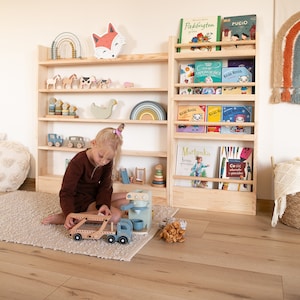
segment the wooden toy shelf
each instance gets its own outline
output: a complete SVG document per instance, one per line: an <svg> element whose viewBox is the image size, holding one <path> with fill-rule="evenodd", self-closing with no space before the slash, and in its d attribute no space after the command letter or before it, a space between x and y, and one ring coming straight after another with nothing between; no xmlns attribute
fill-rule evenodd
<svg viewBox="0 0 300 300"><path fill-rule="evenodd" d="M147 136L150 131L149 139L133 151L134 146L129 145L123 146L121 157L125 157L122 167L134 169L138 166L144 167L144 163L148 164L146 168L147 181L145 185L133 184L123 184L119 182L114 182L114 190L129 192L136 189L151 189L154 203L167 205L167 187L159 188L151 186L153 169L157 163L163 164L166 171L168 167L167 142L166 140L168 120L129 119L129 113L125 116L116 114L106 119L98 119L78 113L79 117L48 115L49 98L53 97L68 103L76 101L75 105L82 111L87 111L86 107L99 98L116 98L128 113L138 102L152 100L164 106L167 111L168 97L168 81L166 76L159 80L162 76L168 72L168 53L155 53L122 55L114 59L98 59L94 57L52 60L50 48L39 46L38 65L38 97L37 101L38 113L37 120L38 124L37 141L36 184L36 190L53 193L58 193L61 183L65 167L65 159L70 159L78 152L86 149L89 145L89 140L83 148L69 148L66 143L62 147L47 146L47 134L54 133L61 135L65 138L72 135L92 139L100 129L108 126L117 127L119 123L124 123L126 127L124 136L135 137L142 142ZM46 85L48 79L58 74L62 77L68 77L74 73L79 76L94 75L102 80L109 73L113 83L116 79L116 83L108 88L92 87L88 89L82 88L68 88ZM121 83L132 79L124 77L127 73L131 75L133 69L137 69L137 75L133 75L134 87L126 87ZM155 136L160 142L154 147L148 147L151 136ZM138 82L141 70L149 72ZM145 131L144 136L140 136L137 130ZM123 165L133 159L132 166Z"/></svg>
<svg viewBox="0 0 300 300"><path fill-rule="evenodd" d="M179 94L180 87L201 88L214 86L221 87L234 87L242 85L235 83L225 83L221 82L205 84L205 83L191 83L186 84L180 83L179 76L180 64L191 64L196 61L215 60L222 60L223 62L230 59L253 59L257 65L257 45L256 41L237 42L224 42L206 43L210 46L216 46L249 45L253 46L249 47L231 50L209 51L179 52L178 49L190 47L190 44L178 44L175 37L169 37L169 65L168 116L169 130L168 143L170 146L168 151L169 159L168 179L167 184L170 198L169 201L170 205L178 207L244 214L252 215L256 214L256 187L257 175L256 154L257 150L256 121L257 109L256 104L257 98L257 94L216 94L212 95L194 94ZM190 142L194 143L197 142L201 144L203 142L216 144L221 143L236 143L241 146L253 148L253 171L251 180L229 179L214 177L205 177L183 176L176 173L177 146L179 142L184 143ZM243 122L241 126L252 128L252 134L195 133L177 132L178 125L195 125L195 123L186 121L177 121L178 105L206 105L250 105L253 109L253 120L250 122ZM253 186L251 191L239 191L223 190L218 188L218 183L231 183L249 185ZM190 186L182 186L178 184L178 180L184 180L188 181L197 180L215 183L214 188L197 188ZM197 122L197 125L234 126L238 124L234 122ZM255 87L257 93L257 86L256 82L246 82L247 87ZM200 44L205 47L205 42ZM257 81L257 73L255 77Z"/></svg>

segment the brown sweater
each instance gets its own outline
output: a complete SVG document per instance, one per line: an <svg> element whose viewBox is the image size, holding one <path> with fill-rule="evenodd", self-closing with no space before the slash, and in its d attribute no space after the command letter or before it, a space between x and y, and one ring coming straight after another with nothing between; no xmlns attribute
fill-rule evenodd
<svg viewBox="0 0 300 300"><path fill-rule="evenodd" d="M72 212L78 213L86 211L90 203L96 201L96 206L98 210L105 203L110 209L111 203L111 196L113 191L111 178L113 162L110 163L102 167L94 167L89 160L87 156L86 151L82 151L75 155L75 156L70 162L66 170L63 180L61 189L59 194L60 198L60 205L65 216Z"/></svg>

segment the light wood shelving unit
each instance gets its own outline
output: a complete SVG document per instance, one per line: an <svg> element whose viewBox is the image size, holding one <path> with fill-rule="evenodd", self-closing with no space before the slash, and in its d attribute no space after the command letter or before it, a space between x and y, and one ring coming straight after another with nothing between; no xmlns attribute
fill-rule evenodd
<svg viewBox="0 0 300 300"><path fill-rule="evenodd" d="M257 110L256 103L258 94L236 95L179 95L179 88L187 86L179 83L179 74L180 64L193 63L197 60L205 60L218 59L222 60L235 59L244 59L249 58L254 59L257 65L257 46L256 41L238 42L226 42L207 43L212 46L217 45L221 46L237 44L244 45L254 45L253 49L244 49L224 50L208 52L177 52L178 48L190 47L190 44L177 44L176 37L170 37L169 42L169 94L168 111L169 133L168 139L169 149L169 160L168 179L167 183L169 190L169 202L172 206L222 212L226 212L252 215L256 214L256 196L257 166L256 162L257 152L257 144L256 146L257 134L256 122ZM221 190L217 189L186 187L176 185L176 180L180 179L187 180L191 180L190 176L182 176L176 175L176 165L177 143L184 140L189 140L202 142L207 141L225 142L253 148L253 166L252 179L241 181L245 184L250 184L252 188L251 192L245 192ZM244 124L253 128L253 134L222 134L200 133L186 133L176 132L176 128L179 124L194 125L190 122L177 121L177 108L179 104L198 104L240 104L253 106L253 122ZM225 182L240 183L240 181L235 180L205 177L205 181L216 182ZM228 123L216 122L217 123L197 122L197 125L228 125ZM236 86L239 84L223 83L218 83L218 86ZM205 83L198 83L188 86L197 87L205 87ZM255 81L248 84L248 86L256 86ZM257 82L257 71L255 77Z"/></svg>
<svg viewBox="0 0 300 300"><path fill-rule="evenodd" d="M138 54L130 55L121 55L115 59L98 59L94 58L70 59L60 59L54 60L50 59L50 48L39 46L38 69L38 114L37 118L38 122L37 143L36 182L36 190L45 192L56 193L60 190L63 173L62 171L58 172L54 170L56 164L65 164L61 159L59 162L55 159L55 154L67 154L71 156L84 149L69 148L65 146L59 147L51 147L47 146L47 134L51 133L64 134L64 127L70 127L74 129L74 135L76 135L76 128L86 127L86 136L90 138L94 138L89 131L90 126L98 126L101 128L109 126L116 127L121 123L125 123L126 129L126 133L133 134L136 127L144 126L148 128L159 128L160 133L167 132L167 120L132 120L127 117L118 119L112 118L102 120L93 118L66 118L46 117L48 110L49 98L54 97L60 99L64 102L64 97L69 97L67 103L72 103L72 97L76 97L86 105L87 100L84 98L95 95L105 95L113 98L116 97L129 96L149 99L148 95L156 95L156 98L165 98L165 104L167 104L168 98L167 77L161 86L149 87L118 88L114 87L103 89L98 88L88 89L66 89L46 88L46 81L54 75L66 72L79 74L83 72L92 75L96 68L122 67L125 71L133 66L137 66L143 68L153 65L160 67L164 67L167 74L168 53L162 53ZM119 182L114 182L114 191L129 191L137 189L151 189L154 203L161 204L167 204L167 187L161 188L151 186L150 170L148 170L149 177L145 185L133 184L123 184ZM143 145L145 150L131 150L123 147L122 156L129 157L137 157L139 161L150 157L157 161L161 161L167 170L168 169L167 154L167 143L160 149L149 151L147 145ZM134 107L133 103L126 103L130 107ZM165 136L160 138L166 142ZM59 128L59 132L52 131ZM155 162L152 166L154 170Z"/></svg>

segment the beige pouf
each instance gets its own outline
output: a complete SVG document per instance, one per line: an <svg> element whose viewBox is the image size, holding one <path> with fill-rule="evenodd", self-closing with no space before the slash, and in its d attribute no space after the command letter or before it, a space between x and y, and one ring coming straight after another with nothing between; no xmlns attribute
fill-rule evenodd
<svg viewBox="0 0 300 300"><path fill-rule="evenodd" d="M300 192L299 192L294 195L287 195L287 205L284 213L281 219L280 220L283 224L300 229Z"/></svg>
<svg viewBox="0 0 300 300"><path fill-rule="evenodd" d="M0 192L5 192L14 191L18 189L24 182L28 174L30 167L30 154L27 148L21 144L16 142L8 141L0 141Z"/></svg>

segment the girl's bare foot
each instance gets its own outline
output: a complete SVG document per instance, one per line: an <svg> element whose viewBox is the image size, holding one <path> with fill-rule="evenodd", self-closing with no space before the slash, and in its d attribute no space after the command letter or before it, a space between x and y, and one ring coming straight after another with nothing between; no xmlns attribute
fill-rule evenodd
<svg viewBox="0 0 300 300"><path fill-rule="evenodd" d="M58 214L50 215L47 217L43 219L41 223L45 225L49 224L62 225L64 224L65 220L64 215L61 213Z"/></svg>

